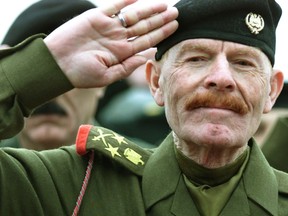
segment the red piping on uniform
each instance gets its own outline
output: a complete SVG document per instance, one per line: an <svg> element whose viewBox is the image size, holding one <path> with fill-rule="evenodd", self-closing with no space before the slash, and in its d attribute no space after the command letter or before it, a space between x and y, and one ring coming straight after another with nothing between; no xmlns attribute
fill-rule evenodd
<svg viewBox="0 0 288 216"><path fill-rule="evenodd" d="M87 153L86 148L87 139L91 128L92 128L92 125L81 125L79 128L76 140L76 150L79 155L83 155Z"/></svg>

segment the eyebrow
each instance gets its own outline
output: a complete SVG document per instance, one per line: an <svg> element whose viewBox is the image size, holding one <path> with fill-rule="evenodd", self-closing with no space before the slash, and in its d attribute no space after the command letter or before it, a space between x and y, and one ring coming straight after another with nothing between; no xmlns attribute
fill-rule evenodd
<svg viewBox="0 0 288 216"><path fill-rule="evenodd" d="M179 52L177 56L178 58L184 55L185 53L193 51L200 52L204 52L208 54L212 54L215 53L215 49L213 49L213 44L208 44L198 43L196 42L192 44L190 43L185 43L179 48ZM229 51L228 54L229 56L229 53L235 53L233 54L244 56L244 55L255 58L259 58L261 51L259 48L251 49L253 48L245 47L238 47L238 46L234 49Z"/></svg>
<svg viewBox="0 0 288 216"><path fill-rule="evenodd" d="M203 45L201 42L201 44L196 42L196 43L191 44L189 43L185 43L179 48L179 52L177 56L178 58L184 55L185 53L193 51L200 52L204 52L210 54L215 53L215 49L214 51L209 44Z"/></svg>
<svg viewBox="0 0 288 216"><path fill-rule="evenodd" d="M236 50L238 51L233 50L232 52L236 53L234 54L241 56L239 55L244 56L242 55L252 57L256 59L256 58L259 59L260 57L259 58L261 50L259 48L259 53L257 49L257 51L252 49L242 48L244 49Z"/></svg>

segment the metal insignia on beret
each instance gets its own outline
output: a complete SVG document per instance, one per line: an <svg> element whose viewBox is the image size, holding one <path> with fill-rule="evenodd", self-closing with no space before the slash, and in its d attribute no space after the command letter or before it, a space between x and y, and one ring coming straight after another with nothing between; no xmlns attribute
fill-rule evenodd
<svg viewBox="0 0 288 216"><path fill-rule="evenodd" d="M252 34L259 34L259 33L264 27L264 20L261 15L257 14L255 14L251 12L252 13L249 13L246 17L245 22L246 20L246 24L250 30Z"/></svg>

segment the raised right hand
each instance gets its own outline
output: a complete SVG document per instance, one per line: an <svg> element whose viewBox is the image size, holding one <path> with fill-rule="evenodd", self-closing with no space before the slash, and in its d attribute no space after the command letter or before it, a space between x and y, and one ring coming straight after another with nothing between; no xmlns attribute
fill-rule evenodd
<svg viewBox="0 0 288 216"><path fill-rule="evenodd" d="M105 86L115 81L126 77L132 73L137 67L146 62L147 58L137 53L152 47L173 33L177 28L179 24L175 20L178 15L177 9L173 7L169 8L163 3L155 3L149 6L135 8L126 10L123 14L128 27L123 27L117 16L115 14L125 7L135 2L137 0L121 0L116 3L107 6L89 10L69 21L58 28L46 37L44 41L59 65L74 87L81 88L100 87Z"/></svg>

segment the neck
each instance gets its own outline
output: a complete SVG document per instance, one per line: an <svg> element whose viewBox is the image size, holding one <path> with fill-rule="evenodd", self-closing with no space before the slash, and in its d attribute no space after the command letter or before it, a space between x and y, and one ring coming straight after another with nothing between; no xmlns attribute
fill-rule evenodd
<svg viewBox="0 0 288 216"><path fill-rule="evenodd" d="M173 133L174 141L176 147L181 153L201 166L212 169L226 166L232 163L247 149L247 145L243 145L242 147L219 147L215 145L211 146L207 145L199 145L192 143L188 144L178 138L175 133Z"/></svg>

